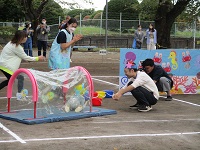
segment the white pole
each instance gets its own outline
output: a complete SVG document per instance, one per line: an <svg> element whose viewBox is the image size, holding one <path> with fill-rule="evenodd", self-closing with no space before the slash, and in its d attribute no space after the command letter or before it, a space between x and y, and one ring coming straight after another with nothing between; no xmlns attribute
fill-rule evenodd
<svg viewBox="0 0 200 150"><path fill-rule="evenodd" d="M80 28L80 35L82 33L81 30L82 30L81 28L82 24L81 23L82 19L81 21L82 17L81 15L82 15L80 12L80 26L79 24Z"/></svg>
<svg viewBox="0 0 200 150"><path fill-rule="evenodd" d="M103 13L101 11L101 15L100 26L100 36L102 33L102 22L103 14L102 16Z"/></svg>
<svg viewBox="0 0 200 150"><path fill-rule="evenodd" d="M196 20L194 20L194 31L193 29L194 33L194 38L193 45L193 49L195 49L196 36Z"/></svg>
<svg viewBox="0 0 200 150"><path fill-rule="evenodd" d="M106 20L105 33L105 49L107 49L107 27L108 13L108 0L106 0Z"/></svg>

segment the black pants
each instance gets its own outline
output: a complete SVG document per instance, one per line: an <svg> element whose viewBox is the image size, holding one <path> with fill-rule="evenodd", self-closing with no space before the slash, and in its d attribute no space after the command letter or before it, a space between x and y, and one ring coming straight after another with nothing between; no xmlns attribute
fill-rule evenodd
<svg viewBox="0 0 200 150"><path fill-rule="evenodd" d="M47 43L47 41L42 41L38 40L37 44L38 48L38 56L41 56L41 51L43 48L43 56L46 57Z"/></svg>
<svg viewBox="0 0 200 150"><path fill-rule="evenodd" d="M141 87L138 87L132 90L131 92L133 96L134 96L137 101L138 104L143 105L149 106L151 105L155 105L157 103L157 99L154 97L153 92L150 92L146 89L140 86ZM127 84L129 85L133 83L132 81Z"/></svg>
<svg viewBox="0 0 200 150"><path fill-rule="evenodd" d="M17 84L18 88L18 93L20 93L24 87L24 76L20 75L17 76L18 82L18 86Z"/></svg>
<svg viewBox="0 0 200 150"><path fill-rule="evenodd" d="M2 81L0 84L0 90L7 86L10 79L12 75L8 74L8 73L2 70L1 70L4 75L6 76L7 80ZM18 86L17 84L18 88L18 92L20 93L22 91L24 83L24 77L22 75L18 75L17 77L18 81Z"/></svg>
<svg viewBox="0 0 200 150"><path fill-rule="evenodd" d="M11 75L6 72L2 70L1 70L3 74L4 74L7 79L7 80L2 81L0 84L0 90L7 86L9 81L11 77Z"/></svg>

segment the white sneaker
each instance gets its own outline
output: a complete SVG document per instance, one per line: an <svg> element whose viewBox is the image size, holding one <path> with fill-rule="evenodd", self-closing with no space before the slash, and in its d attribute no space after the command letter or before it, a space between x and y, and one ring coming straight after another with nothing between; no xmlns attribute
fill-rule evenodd
<svg viewBox="0 0 200 150"><path fill-rule="evenodd" d="M17 100L22 100L22 94L20 93L16 93Z"/></svg>

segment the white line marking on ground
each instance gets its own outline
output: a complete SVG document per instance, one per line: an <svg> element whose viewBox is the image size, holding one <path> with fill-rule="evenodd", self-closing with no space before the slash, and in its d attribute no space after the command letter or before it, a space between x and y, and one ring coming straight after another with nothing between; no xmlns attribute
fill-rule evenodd
<svg viewBox="0 0 200 150"><path fill-rule="evenodd" d="M173 100L176 101L188 104L195 106L196 106L200 107L200 105L198 104L193 103L181 100L173 98L172 102ZM161 96L159 97L163 97L165 96Z"/></svg>
<svg viewBox="0 0 200 150"><path fill-rule="evenodd" d="M7 143L18 142L17 140L12 140L4 141L6 140L2 141L4 140L0 141L0 143Z"/></svg>
<svg viewBox="0 0 200 150"><path fill-rule="evenodd" d="M100 78L119 78L119 76L93 76L91 77ZM0 78L7 78L2 76L1 76Z"/></svg>
<svg viewBox="0 0 200 150"><path fill-rule="evenodd" d="M3 124L0 123L0 128L1 128L12 136L18 141L22 143L26 143L26 142L14 133L3 125Z"/></svg>
<svg viewBox="0 0 200 150"><path fill-rule="evenodd" d="M98 78L119 78L119 76L93 76L91 77Z"/></svg>
<svg viewBox="0 0 200 150"><path fill-rule="evenodd" d="M175 120L174 119L170 120L141 120L127 121L101 121L97 122L99 121L93 122L90 123L94 124L92 123L96 124L100 123L98 124L104 124L104 123L108 124L119 123L136 123L151 122L156 122L157 123L162 122L160 123L165 122L172 122L187 121L195 121L199 122L200 120L200 119L179 119Z"/></svg>
<svg viewBox="0 0 200 150"><path fill-rule="evenodd" d="M107 58L106 59L110 60L114 60L121 61L119 59Z"/></svg>
<svg viewBox="0 0 200 150"><path fill-rule="evenodd" d="M120 85L116 84L102 80L93 78L91 79L98 81L112 85L119 87L119 86Z"/></svg>
<svg viewBox="0 0 200 150"><path fill-rule="evenodd" d="M7 99L7 97L0 97L0 99Z"/></svg>
<svg viewBox="0 0 200 150"><path fill-rule="evenodd" d="M187 132L181 133L181 132L179 133L168 133L152 134L137 134L121 135L113 135L97 136L86 136L76 137L72 137L56 138L51 138L35 139L28 139L24 140L27 142L42 141L47 141L64 140L72 140L89 139L94 139L111 138L115 138L132 137L146 137L163 136L172 136L189 135L195 135L200 134L200 132ZM16 141L12 140L10 142L14 142ZM0 142L0 143L5 142L3 141L1 141ZM9 141L5 141L6 142L9 142Z"/></svg>

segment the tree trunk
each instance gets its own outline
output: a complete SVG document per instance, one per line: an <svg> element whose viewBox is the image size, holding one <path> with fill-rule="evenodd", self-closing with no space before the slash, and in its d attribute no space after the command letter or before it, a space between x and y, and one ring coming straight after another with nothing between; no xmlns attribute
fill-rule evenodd
<svg viewBox="0 0 200 150"><path fill-rule="evenodd" d="M48 0L42 0L39 7L38 8L34 8L32 1L33 0L21 0L21 5L22 5L24 9L25 15L26 20L27 20L31 21L32 25L33 30L34 28L33 41L33 45L36 46L37 44L37 36L36 29L39 23L39 21L42 11L47 3L48 3Z"/></svg>
<svg viewBox="0 0 200 150"><path fill-rule="evenodd" d="M160 48L171 48L170 39L170 34L172 26L175 21L176 17L182 13L191 0L179 0L174 6L170 1L166 0L159 0L159 3L158 8L156 13L155 22L155 28L157 31L157 42L159 47L160 45Z"/></svg>

